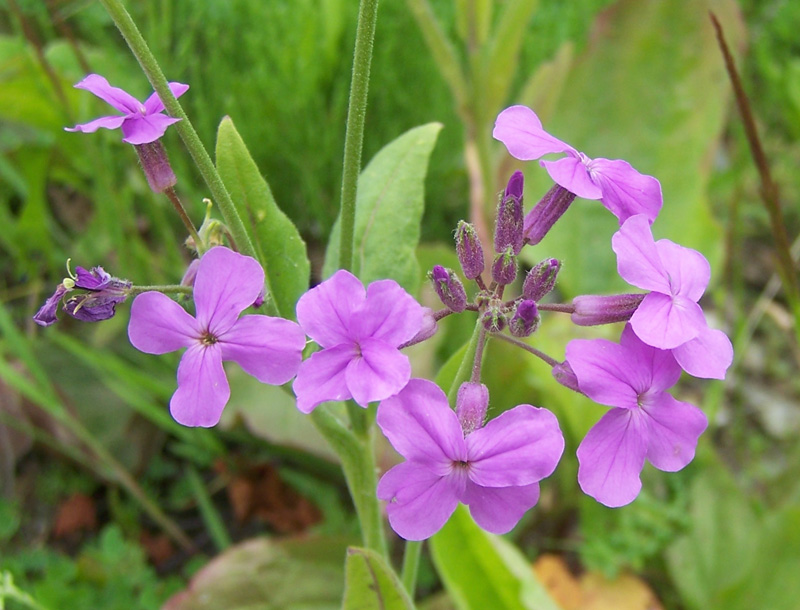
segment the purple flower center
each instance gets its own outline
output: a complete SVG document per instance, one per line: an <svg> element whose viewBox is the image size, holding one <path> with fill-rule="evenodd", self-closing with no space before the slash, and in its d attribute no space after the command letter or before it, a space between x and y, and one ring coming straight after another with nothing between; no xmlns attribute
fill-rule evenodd
<svg viewBox="0 0 800 610"><path fill-rule="evenodd" d="M200 338L201 345L208 346L213 345L219 341L218 337L216 336L208 330L203 332Z"/></svg>

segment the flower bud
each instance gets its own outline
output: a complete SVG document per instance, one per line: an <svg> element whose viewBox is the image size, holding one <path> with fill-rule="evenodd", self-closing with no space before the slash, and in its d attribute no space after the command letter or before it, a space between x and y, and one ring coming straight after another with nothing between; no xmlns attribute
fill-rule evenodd
<svg viewBox="0 0 800 610"><path fill-rule="evenodd" d="M497 255L493 263L491 271L493 280L500 285L507 285L512 283L516 279L517 269L517 260L511 245L504 252Z"/></svg>
<svg viewBox="0 0 800 610"><path fill-rule="evenodd" d="M582 393L579 386L577 377L568 362L564 362L553 366L551 373L556 380L562 385L576 392Z"/></svg>
<svg viewBox="0 0 800 610"><path fill-rule="evenodd" d="M607 324L629 320L646 295L642 294L623 294L619 295L583 295L575 297L572 302L575 311L571 314L571 319L574 324L581 326L589 326Z"/></svg>
<svg viewBox="0 0 800 610"><path fill-rule="evenodd" d="M455 312L460 312L465 310L467 302L467 297L463 285L457 275L451 270L443 267L439 265L435 265L429 275L435 291L445 306Z"/></svg>
<svg viewBox="0 0 800 610"><path fill-rule="evenodd" d="M512 176L497 208L494 241L494 248L497 253L502 253L510 246L515 254L519 253L523 245L523 209L522 198L523 176L522 172L517 171Z"/></svg>
<svg viewBox="0 0 800 610"><path fill-rule="evenodd" d="M456 400L456 412L465 437L475 430L479 429L483 426L486 416L489 400L489 395L488 388L483 384L471 382L465 382L459 388Z"/></svg>
<svg viewBox="0 0 800 610"><path fill-rule="evenodd" d="M577 195L558 185L554 185L524 218L524 238L527 243L534 245L539 243L554 224L566 211Z"/></svg>
<svg viewBox="0 0 800 610"><path fill-rule="evenodd" d="M159 139L149 143L134 146L138 154L141 165L151 189L156 193L161 193L174 186L177 181L176 177L171 167L164 147Z"/></svg>
<svg viewBox="0 0 800 610"><path fill-rule="evenodd" d="M529 271L523 284L522 293L524 298L538 302L554 288L557 276L561 267L561 262L554 258L549 258L539 263Z"/></svg>
<svg viewBox="0 0 800 610"><path fill-rule="evenodd" d="M540 323L540 317L536 303L532 300L524 300L519 302L513 315L509 322L509 331L513 336L521 338L527 337L534 333L538 328Z"/></svg>
<svg viewBox="0 0 800 610"><path fill-rule="evenodd" d="M500 333L506 326L507 320L499 302L495 302L490 304L481 317L481 322L485 330L492 333Z"/></svg>
<svg viewBox="0 0 800 610"><path fill-rule="evenodd" d="M472 280L480 276L484 269L484 259L482 247L476 230L474 226L462 220L458 224L456 230L456 247L457 255L463 271L464 275L467 279Z"/></svg>

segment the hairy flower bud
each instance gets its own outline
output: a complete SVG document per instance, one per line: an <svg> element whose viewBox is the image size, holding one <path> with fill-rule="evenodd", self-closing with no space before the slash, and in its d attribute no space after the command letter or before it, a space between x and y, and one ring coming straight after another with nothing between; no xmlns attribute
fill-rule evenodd
<svg viewBox="0 0 800 610"><path fill-rule="evenodd" d="M561 267L561 262L554 258L549 258L539 263L530 270L523 284L522 293L524 298L538 302L554 288L557 276Z"/></svg>
<svg viewBox="0 0 800 610"><path fill-rule="evenodd" d="M510 246L503 252L496 256L492 266L492 278L500 285L507 285L512 283L516 279L517 269L517 260L512 247Z"/></svg>
<svg viewBox="0 0 800 610"><path fill-rule="evenodd" d="M513 248L514 254L518 254L523 247L523 203L522 194L524 178L522 172L517 171L511 177L499 203L497 209L494 242L494 248L497 253L502 253L509 247Z"/></svg>
<svg viewBox="0 0 800 610"><path fill-rule="evenodd" d="M607 324L629 320L646 295L642 294L622 294L620 295L583 295L575 297L572 302L574 310L570 318L574 324L581 326L590 326Z"/></svg>
<svg viewBox="0 0 800 610"><path fill-rule="evenodd" d="M157 193L161 193L172 187L176 184L177 179L172 169L165 148L159 139L149 143L134 146L139 157L141 165L146 177L151 190Z"/></svg>
<svg viewBox="0 0 800 610"><path fill-rule="evenodd" d="M505 314L499 302L490 303L490 304L481 316L481 322L486 331L493 333L499 333L507 326L507 320Z"/></svg>
<svg viewBox="0 0 800 610"><path fill-rule="evenodd" d="M577 377L568 362L564 362L553 366L551 373L556 380L562 385L576 392L581 392L579 386Z"/></svg>
<svg viewBox="0 0 800 610"><path fill-rule="evenodd" d="M461 312L466 308L467 300L466 292L459 278L452 270L445 268L440 265L435 265L432 270L428 275L432 282L435 291L444 305L455 312Z"/></svg>
<svg viewBox="0 0 800 610"><path fill-rule="evenodd" d="M554 185L524 218L524 237L526 242L532 245L538 244L554 224L566 211L577 195L558 185Z"/></svg>
<svg viewBox="0 0 800 610"><path fill-rule="evenodd" d="M509 321L509 331L513 336L521 338L527 337L534 333L538 328L540 323L540 317L536 303L532 300L524 300L519 302L512 317Z"/></svg>
<svg viewBox="0 0 800 610"><path fill-rule="evenodd" d="M489 395L488 388L483 384L471 382L465 382L459 387L456 400L456 412L465 437L475 430L479 429L483 426L488 408L489 400Z"/></svg>
<svg viewBox="0 0 800 610"><path fill-rule="evenodd" d="M457 255L463 271L464 275L467 279L472 280L480 276L484 269L484 257L482 247L476 230L474 226L462 220L458 224L456 230L456 247Z"/></svg>

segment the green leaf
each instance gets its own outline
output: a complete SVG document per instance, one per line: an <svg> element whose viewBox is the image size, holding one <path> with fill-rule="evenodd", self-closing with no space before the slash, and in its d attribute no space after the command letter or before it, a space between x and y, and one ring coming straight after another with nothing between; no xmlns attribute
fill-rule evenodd
<svg viewBox="0 0 800 610"><path fill-rule="evenodd" d="M495 610L558 610L558 606L550 599L542 585L538 582L528 561L515 547L500 537L486 533L475 524L464 506L459 506L448 522L431 540L431 552L438 572L456 607L460 610L484 608Z"/></svg>
<svg viewBox="0 0 800 610"><path fill-rule="evenodd" d="M415 252L420 237L420 225L424 209L424 184L430 156L442 125L438 123L430 123L410 130L382 148L362 172L358 184L355 225L355 253L353 273L366 284L379 279L392 278L412 294L416 292L420 279L420 271ZM336 221L327 250L324 271L325 278L334 273L338 261L340 224Z"/></svg>
<svg viewBox="0 0 800 610"><path fill-rule="evenodd" d="M374 551L368 549L351 547L347 550L346 571L346 582L343 606L343 610L413 610L414 606L398 578L382 557Z"/></svg>
<svg viewBox="0 0 800 610"><path fill-rule="evenodd" d="M230 118L226 117L221 122L218 131L216 151L217 168L249 233L265 271L267 287L279 314L286 318L294 318L295 305L298 299L309 287L310 267L305 244L294 225L277 205L268 184L259 171L246 146Z"/></svg>

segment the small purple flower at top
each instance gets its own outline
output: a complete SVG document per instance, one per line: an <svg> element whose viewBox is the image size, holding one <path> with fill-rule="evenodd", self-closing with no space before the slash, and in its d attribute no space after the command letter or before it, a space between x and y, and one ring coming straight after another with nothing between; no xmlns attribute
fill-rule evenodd
<svg viewBox="0 0 800 610"><path fill-rule="evenodd" d="M647 344L662 349L671 349L679 364L689 373L698 377L723 379L733 359L733 349L729 339L722 331L709 328L702 309L698 303L708 284L710 277L709 262L697 251L683 247L665 239L654 241L650 226L645 216L637 215L627 220L612 238L612 247L617 255L619 274L630 284L651 292L645 296L630 319L631 326L638 337Z"/></svg>
<svg viewBox="0 0 800 610"><path fill-rule="evenodd" d="M170 402L170 411L175 420L184 425L208 427L216 425L231 394L223 366L223 361L235 361L248 373L263 383L278 385L288 382L295 375L300 364L306 337L298 325L285 319L258 315L247 315L240 318L239 314L254 302L264 286L264 272L256 260L222 247L215 247L206 252L199 262L193 290L196 313L193 317L173 300L159 292L146 292L136 297L132 305L128 333L130 341L138 349L149 354L163 354L187 347L178 367L177 376L178 387Z"/></svg>
<svg viewBox="0 0 800 610"><path fill-rule="evenodd" d="M411 369L408 357L398 351L398 347L411 340L422 330L425 311L406 291L393 280L382 280L371 283L366 290L360 280L348 271L339 270L332 276L302 296L297 303L297 319L306 334L323 348L302 363L293 386L299 411L309 413L322 402L352 399L364 408L372 401L380 401L400 391L410 379Z"/></svg>
<svg viewBox="0 0 800 610"><path fill-rule="evenodd" d="M64 130L91 133L100 128L112 129L121 128L124 142L135 145L147 144L155 141L162 137L169 125L179 121L179 118L170 117L164 114L164 105L156 93L152 94L143 104L124 90L111 86L105 78L96 74L90 74L77 84L76 88L88 90L123 114L103 117ZM179 97L188 90L189 85L170 81L169 86L175 97Z"/></svg>
<svg viewBox="0 0 800 610"><path fill-rule="evenodd" d="M450 408L445 394L435 383L422 379L412 379L399 394L380 403L376 421L392 445L407 460L390 469L381 479L377 488L378 497L386 501L389 520L394 531L407 540L423 540L437 532L451 516L459 502L468 505L472 516L478 525L489 532L500 534L510 531L539 498L539 481L552 474L563 452L564 440L555 416L547 410L529 405L518 405L483 425L489 394L481 384L465 384L459 392L458 414Z"/></svg>
<svg viewBox="0 0 800 610"><path fill-rule="evenodd" d="M579 464L578 479L582 490L606 506L619 507L632 502L641 490L640 474L646 458L659 470L673 472L682 469L693 459L698 439L707 426L707 420L702 411L693 405L677 400L667 393L680 377L681 369L671 353L648 346L637 337L630 325L626 325L619 344L602 339L570 341L566 349L566 360L577 379L581 391L596 402L613 407L586 435L577 450Z"/></svg>
<svg viewBox="0 0 800 610"><path fill-rule="evenodd" d="M504 143L511 155L519 160L534 160L551 153L566 153L566 157L553 161L539 161L558 185L580 197L592 200L598 200L623 223L629 216L643 213L651 223L658 214L662 205L661 185L656 178L640 173L624 160L592 159L544 131L541 123L535 112L526 106L516 105L503 110L497 118L493 134L494 138Z"/></svg>

